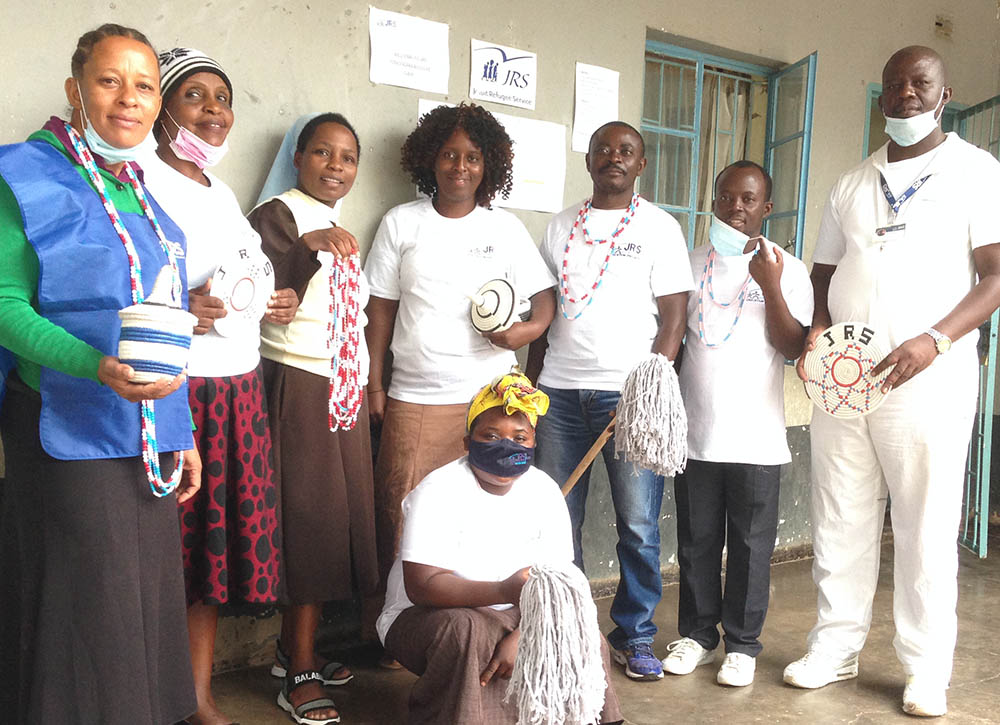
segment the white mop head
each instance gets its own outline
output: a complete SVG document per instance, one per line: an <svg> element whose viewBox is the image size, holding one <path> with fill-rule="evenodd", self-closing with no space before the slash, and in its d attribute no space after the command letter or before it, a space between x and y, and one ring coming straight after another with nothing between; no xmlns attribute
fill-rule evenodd
<svg viewBox="0 0 1000 725"><path fill-rule="evenodd" d="M671 476L685 469L687 452L687 419L673 363L664 355L654 354L633 369L623 386L616 413L615 442L615 456L620 455L637 465L664 476Z"/></svg>
<svg viewBox="0 0 1000 725"><path fill-rule="evenodd" d="M513 670L504 701L514 700L517 706L519 725L590 725L597 722L604 703L605 677L601 652L601 639L596 610L586 576L576 567L568 563L565 567L534 566L520 596L521 633Z"/></svg>

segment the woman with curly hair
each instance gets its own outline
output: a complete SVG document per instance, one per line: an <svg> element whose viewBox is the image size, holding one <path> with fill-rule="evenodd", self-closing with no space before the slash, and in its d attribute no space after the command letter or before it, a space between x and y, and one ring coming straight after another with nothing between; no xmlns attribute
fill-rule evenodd
<svg viewBox="0 0 1000 725"><path fill-rule="evenodd" d="M402 522L401 501L427 473L462 456L467 406L482 382L508 370L515 362L514 351L542 335L555 313L554 281L524 225L512 214L489 206L498 193L506 197L511 187L513 153L511 140L501 124L485 109L472 103L453 107L439 107L423 116L402 147L402 166L426 198L399 205L383 216L364 269L371 286L366 335L371 356L369 402L372 419L383 424L375 473L376 534L382 587L396 554ZM483 283L495 278L507 278L519 296L531 298L531 318L502 332L479 335L470 323L468 294L475 293ZM383 364L391 341L392 375L383 377ZM382 384L386 377L392 377L387 393Z"/></svg>

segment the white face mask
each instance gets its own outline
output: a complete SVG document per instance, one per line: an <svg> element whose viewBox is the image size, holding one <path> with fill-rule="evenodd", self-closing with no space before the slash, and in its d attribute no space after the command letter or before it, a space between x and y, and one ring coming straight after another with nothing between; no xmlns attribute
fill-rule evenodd
<svg viewBox="0 0 1000 725"><path fill-rule="evenodd" d="M725 256L738 256L743 254L746 245L751 237L730 226L713 214L712 222L709 231L709 239L718 254Z"/></svg>
<svg viewBox="0 0 1000 725"><path fill-rule="evenodd" d="M918 143L931 134L938 124L937 109L943 99L944 87L941 96L934 109L909 118L896 118L885 116L886 124L885 130L887 134L898 146L907 147Z"/></svg>
<svg viewBox="0 0 1000 725"><path fill-rule="evenodd" d="M140 153L143 143L127 148L118 148L105 141L95 130L86 113L82 92L78 81L76 81L81 102L81 112L84 123L84 138L92 153L101 156L107 162L112 164L135 160Z"/></svg>

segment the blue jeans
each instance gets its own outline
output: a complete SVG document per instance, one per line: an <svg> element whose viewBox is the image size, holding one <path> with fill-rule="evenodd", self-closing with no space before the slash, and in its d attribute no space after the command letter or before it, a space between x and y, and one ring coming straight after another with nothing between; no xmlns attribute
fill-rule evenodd
<svg viewBox="0 0 1000 725"><path fill-rule="evenodd" d="M602 452L608 473L619 539L616 547L620 569L620 580L610 613L612 619L617 626L608 636L609 643L617 649L640 643L652 643L657 628L652 620L662 593L659 522L663 491L663 478L646 469L636 470L631 462L614 458L614 437L603 446ZM562 485L607 425L620 397L620 393L610 391L557 389L539 386L551 399L547 415L539 418L536 433L536 465ZM589 468L566 498L573 528L575 563L583 570L581 538L590 474Z"/></svg>

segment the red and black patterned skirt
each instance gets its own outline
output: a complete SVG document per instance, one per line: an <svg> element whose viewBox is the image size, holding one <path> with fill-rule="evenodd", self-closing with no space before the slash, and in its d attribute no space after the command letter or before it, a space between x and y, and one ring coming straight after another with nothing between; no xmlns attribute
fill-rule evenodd
<svg viewBox="0 0 1000 725"><path fill-rule="evenodd" d="M203 467L202 487L197 495L180 506L180 518L186 592L189 605L199 601L212 606L232 602L274 603L279 595L280 548L281 536L278 521L278 499L272 471L270 436L266 401L260 373L258 369L242 375L217 378L191 377L189 399L195 430L195 442L201 454Z"/></svg>

